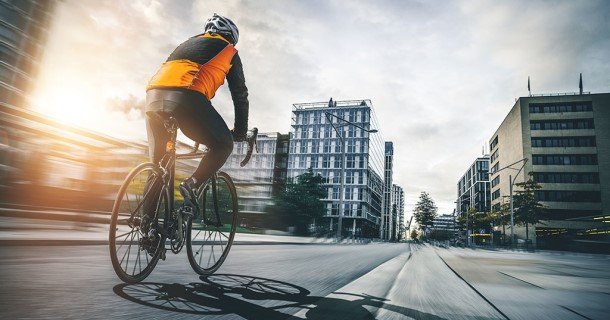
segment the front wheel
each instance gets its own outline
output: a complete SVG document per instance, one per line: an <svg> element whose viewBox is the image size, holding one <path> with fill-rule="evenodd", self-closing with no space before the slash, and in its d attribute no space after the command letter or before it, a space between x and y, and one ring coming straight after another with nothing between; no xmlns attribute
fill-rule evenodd
<svg viewBox="0 0 610 320"><path fill-rule="evenodd" d="M228 254L233 242L237 226L237 215L238 207L236 190L232 180L225 172L219 172L216 178L217 192L216 203L214 199L211 182L206 185L199 195L198 199L200 210L189 222L187 228L187 252L189 261L194 271L201 275L208 275L213 273L222 265Z"/></svg>
<svg viewBox="0 0 610 320"><path fill-rule="evenodd" d="M169 211L168 195L160 176L156 171L157 166L152 163L144 163L131 170L118 192L113 208L110 225L109 236L109 246L111 259L114 270L120 279L128 283L135 283L143 280L151 273L158 261L164 249L164 238L157 231L159 227L160 219L164 219Z"/></svg>

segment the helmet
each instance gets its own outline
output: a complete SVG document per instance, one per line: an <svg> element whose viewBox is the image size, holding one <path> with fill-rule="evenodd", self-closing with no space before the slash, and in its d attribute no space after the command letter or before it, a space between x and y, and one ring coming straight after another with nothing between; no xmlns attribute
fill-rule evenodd
<svg viewBox="0 0 610 320"><path fill-rule="evenodd" d="M204 32L208 32L217 33L228 38L228 40L235 44L237 43L239 36L239 31L237 27L231 20L227 18L214 13L213 17L208 19L205 25Z"/></svg>

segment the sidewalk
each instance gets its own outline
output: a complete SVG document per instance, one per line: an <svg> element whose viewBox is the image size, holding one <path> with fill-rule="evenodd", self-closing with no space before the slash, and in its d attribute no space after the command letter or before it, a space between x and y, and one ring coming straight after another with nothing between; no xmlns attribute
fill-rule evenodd
<svg viewBox="0 0 610 320"><path fill-rule="evenodd" d="M0 245L108 245L108 226L109 220L108 215L101 213L90 213L68 212L53 210L25 210L10 208L0 208ZM237 233L234 241L234 245L276 245L337 244L333 238L321 238L289 236L257 234ZM364 244L369 243L359 240L344 239L340 244Z"/></svg>
<svg viewBox="0 0 610 320"><path fill-rule="evenodd" d="M108 244L108 232L107 228L96 227L96 230L51 230L41 228L37 230L19 230L15 229L11 230L0 230L0 246L13 245L104 245ZM337 244L333 239L291 236L284 236L237 233L233 245L310 245ZM345 239L340 244L366 244L366 243Z"/></svg>

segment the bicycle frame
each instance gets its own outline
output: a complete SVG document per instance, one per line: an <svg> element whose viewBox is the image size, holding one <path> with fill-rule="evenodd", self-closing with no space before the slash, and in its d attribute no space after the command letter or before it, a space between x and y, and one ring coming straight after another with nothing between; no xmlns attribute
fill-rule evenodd
<svg viewBox="0 0 610 320"><path fill-rule="evenodd" d="M169 203L170 213L174 209L174 190L175 168L175 161L181 159L193 159L200 158L207 152L199 150L199 143L196 142L191 152L183 154L176 154L177 131L179 127L177 120L170 115L165 118L154 112L147 114L163 124L169 135L169 139L166 143L166 151L158 164L161 172L156 172L155 176L151 183L151 187L143 197L143 200L132 214L129 220L133 220L133 215L138 211L139 207L143 204L160 177L163 188L168 188L169 192ZM215 172L211 179L211 184L214 213L216 217L216 227L222 226L218 205L217 178L217 172ZM248 144L248 150L244 159L239 165L243 167L249 162L254 148L258 151L258 147L256 143L258 132L258 128L253 128L251 137L246 140ZM203 208L195 208L203 216L203 221L206 225L210 225L210 221L205 214L205 203ZM202 185L196 193L197 197L200 197L207 187L207 185ZM194 203L197 207L197 203Z"/></svg>
<svg viewBox="0 0 610 320"><path fill-rule="evenodd" d="M150 185L153 186L157 183L157 179L161 179L162 188L166 188L170 191L168 200L170 210L173 210L175 202L174 195L175 161L181 159L191 159L200 158L207 152L199 151L199 143L196 143L192 152L181 154L176 154L176 145L178 124L175 118L171 117L165 119L160 119L163 123L169 135L169 139L166 143L166 152L159 162L159 167L162 172L157 172ZM214 203L214 212L216 216L216 226L221 226L222 224L218 208L217 199L217 185L216 181L217 173L214 173L211 180L212 195ZM210 224L210 220L204 213L205 208L196 208L200 212L203 218L204 224ZM205 190L206 186L204 184L196 193L198 198ZM153 187L152 186L147 192L144 196L140 206L144 203L144 201Z"/></svg>

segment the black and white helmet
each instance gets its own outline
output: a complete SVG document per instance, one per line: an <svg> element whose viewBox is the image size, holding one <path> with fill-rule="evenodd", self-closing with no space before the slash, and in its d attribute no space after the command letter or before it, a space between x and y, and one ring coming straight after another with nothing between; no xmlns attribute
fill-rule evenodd
<svg viewBox="0 0 610 320"><path fill-rule="evenodd" d="M238 41L239 35L239 31L237 27L231 20L227 18L214 13L213 17L207 20L205 25L204 32L216 33L229 38L227 39L235 45Z"/></svg>

